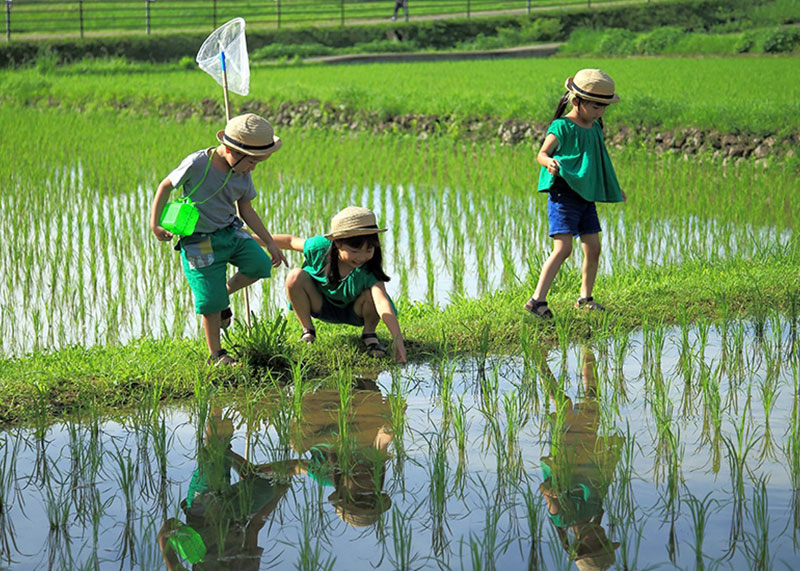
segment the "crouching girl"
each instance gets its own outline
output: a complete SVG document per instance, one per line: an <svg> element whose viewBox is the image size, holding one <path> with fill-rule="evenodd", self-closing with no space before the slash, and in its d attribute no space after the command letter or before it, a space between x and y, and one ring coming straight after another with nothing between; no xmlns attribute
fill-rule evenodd
<svg viewBox="0 0 800 571"><path fill-rule="evenodd" d="M396 363L406 363L406 353L402 334L393 304L384 286L389 279L382 267L382 254L379 235L387 230L378 227L375 215L371 210L350 205L331 218L331 228L328 234L303 239L290 235L274 235L273 239L279 248L302 251L305 258L301 268L293 269L287 277L286 288L291 305L303 329L301 340L312 344L317 337L312 318L331 323L340 323L363 327L361 339L370 355L378 357L386 356L387 350L380 342L375 332L380 320L385 323L393 338L393 353Z"/></svg>

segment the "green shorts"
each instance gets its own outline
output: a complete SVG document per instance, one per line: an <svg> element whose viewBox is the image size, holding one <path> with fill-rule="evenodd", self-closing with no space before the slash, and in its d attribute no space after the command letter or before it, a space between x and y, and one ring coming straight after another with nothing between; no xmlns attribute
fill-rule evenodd
<svg viewBox="0 0 800 571"><path fill-rule="evenodd" d="M193 293L196 313L206 315L218 312L228 307L230 303L226 285L226 272L228 263L238 267L239 271L248 278L257 279L270 277L272 265L270 257L246 231L231 226L209 234L194 234L181 239L180 244L183 269Z"/></svg>

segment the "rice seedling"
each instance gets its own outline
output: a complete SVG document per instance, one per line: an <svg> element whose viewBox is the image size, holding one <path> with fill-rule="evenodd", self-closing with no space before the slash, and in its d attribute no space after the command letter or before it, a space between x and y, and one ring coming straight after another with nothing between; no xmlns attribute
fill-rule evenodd
<svg viewBox="0 0 800 571"><path fill-rule="evenodd" d="M444 560L449 548L450 539L447 512L448 486L451 471L446 454L447 444L444 437L440 434L435 434L429 439L430 453L428 466L428 474L430 482L428 493L428 503L430 516L431 548L433 555L440 560Z"/></svg>
<svg viewBox="0 0 800 571"><path fill-rule="evenodd" d="M11 494L16 491L17 469L17 459L21 450L22 442L19 431L15 436L8 432L0 436L0 494L0 560L10 564L12 549L16 544L16 534L10 512L14 499Z"/></svg>
<svg viewBox="0 0 800 571"><path fill-rule="evenodd" d="M771 459L776 459L777 456L770 426L770 417L776 400L778 396L777 378L772 376L769 367L765 377L759 384L759 392L763 406L764 414L763 434L762 437L763 446L759 458L760 460Z"/></svg>
<svg viewBox="0 0 800 571"><path fill-rule="evenodd" d="M394 509L392 513L392 540L393 552L390 559L394 568L399 570L408 571L417 568L416 563L419 558L418 554L412 552L413 528L411 521L416 515L419 505L406 513L402 512L398 509Z"/></svg>
<svg viewBox="0 0 800 571"><path fill-rule="evenodd" d="M698 571L705 569L705 560L703 552L703 545L707 529L708 519L713 512L712 507L716 506L715 510L719 508L716 501L711 497L711 491L704 498L699 499L690 493L684 500L689 507L693 523L694 539L693 547L695 555L695 565Z"/></svg>
<svg viewBox="0 0 800 571"><path fill-rule="evenodd" d="M467 419L467 411L464 402L464 395L459 395L457 403L452 407L452 422L455 441L458 453L459 463L460 468L466 460L467 440L467 436L469 429L469 422Z"/></svg>
<svg viewBox="0 0 800 571"><path fill-rule="evenodd" d="M336 557L330 553L326 558L321 546L320 538L314 534L311 510L306 509L300 511L300 516L302 531L297 541L298 549L298 556L297 569L306 571L327 570L335 569Z"/></svg>
<svg viewBox="0 0 800 571"><path fill-rule="evenodd" d="M732 492L732 513L728 552L733 553L738 542L743 539L744 514L746 501L745 472L752 475L757 467L748 467L747 458L757 445L759 438L751 433L745 425L745 415L743 414L740 421L734 426L735 432L735 440L723 435L722 440L727 449Z"/></svg>
<svg viewBox="0 0 800 571"><path fill-rule="evenodd" d="M536 493L535 494L528 484L524 489L522 494L524 501L526 519L528 526L528 535L530 542L530 547L527 565L528 569L539 569L543 567L542 539L543 535L542 530L544 520L542 503L540 494Z"/></svg>
<svg viewBox="0 0 800 571"><path fill-rule="evenodd" d="M748 555L752 569L769 569L774 568L774 556L770 555L769 549L770 541L770 519L768 505L767 482L769 477L762 474L755 483L752 494L752 519L753 533L745 543L745 549Z"/></svg>

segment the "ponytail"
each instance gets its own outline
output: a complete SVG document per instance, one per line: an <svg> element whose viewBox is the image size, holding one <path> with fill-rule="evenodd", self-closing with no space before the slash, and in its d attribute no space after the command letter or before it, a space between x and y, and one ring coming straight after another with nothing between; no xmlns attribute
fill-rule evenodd
<svg viewBox="0 0 800 571"><path fill-rule="evenodd" d="M571 93L567 90L560 100L553 117L553 121L559 118L563 115L570 100Z"/></svg>

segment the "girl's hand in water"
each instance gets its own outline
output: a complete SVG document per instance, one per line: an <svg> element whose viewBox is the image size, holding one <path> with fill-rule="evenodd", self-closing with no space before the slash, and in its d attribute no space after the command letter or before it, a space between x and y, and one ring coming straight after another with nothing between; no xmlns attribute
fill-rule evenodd
<svg viewBox="0 0 800 571"><path fill-rule="evenodd" d="M405 364L407 361L406 351L402 338L397 340L393 340L392 346L392 350L395 362L399 364Z"/></svg>

